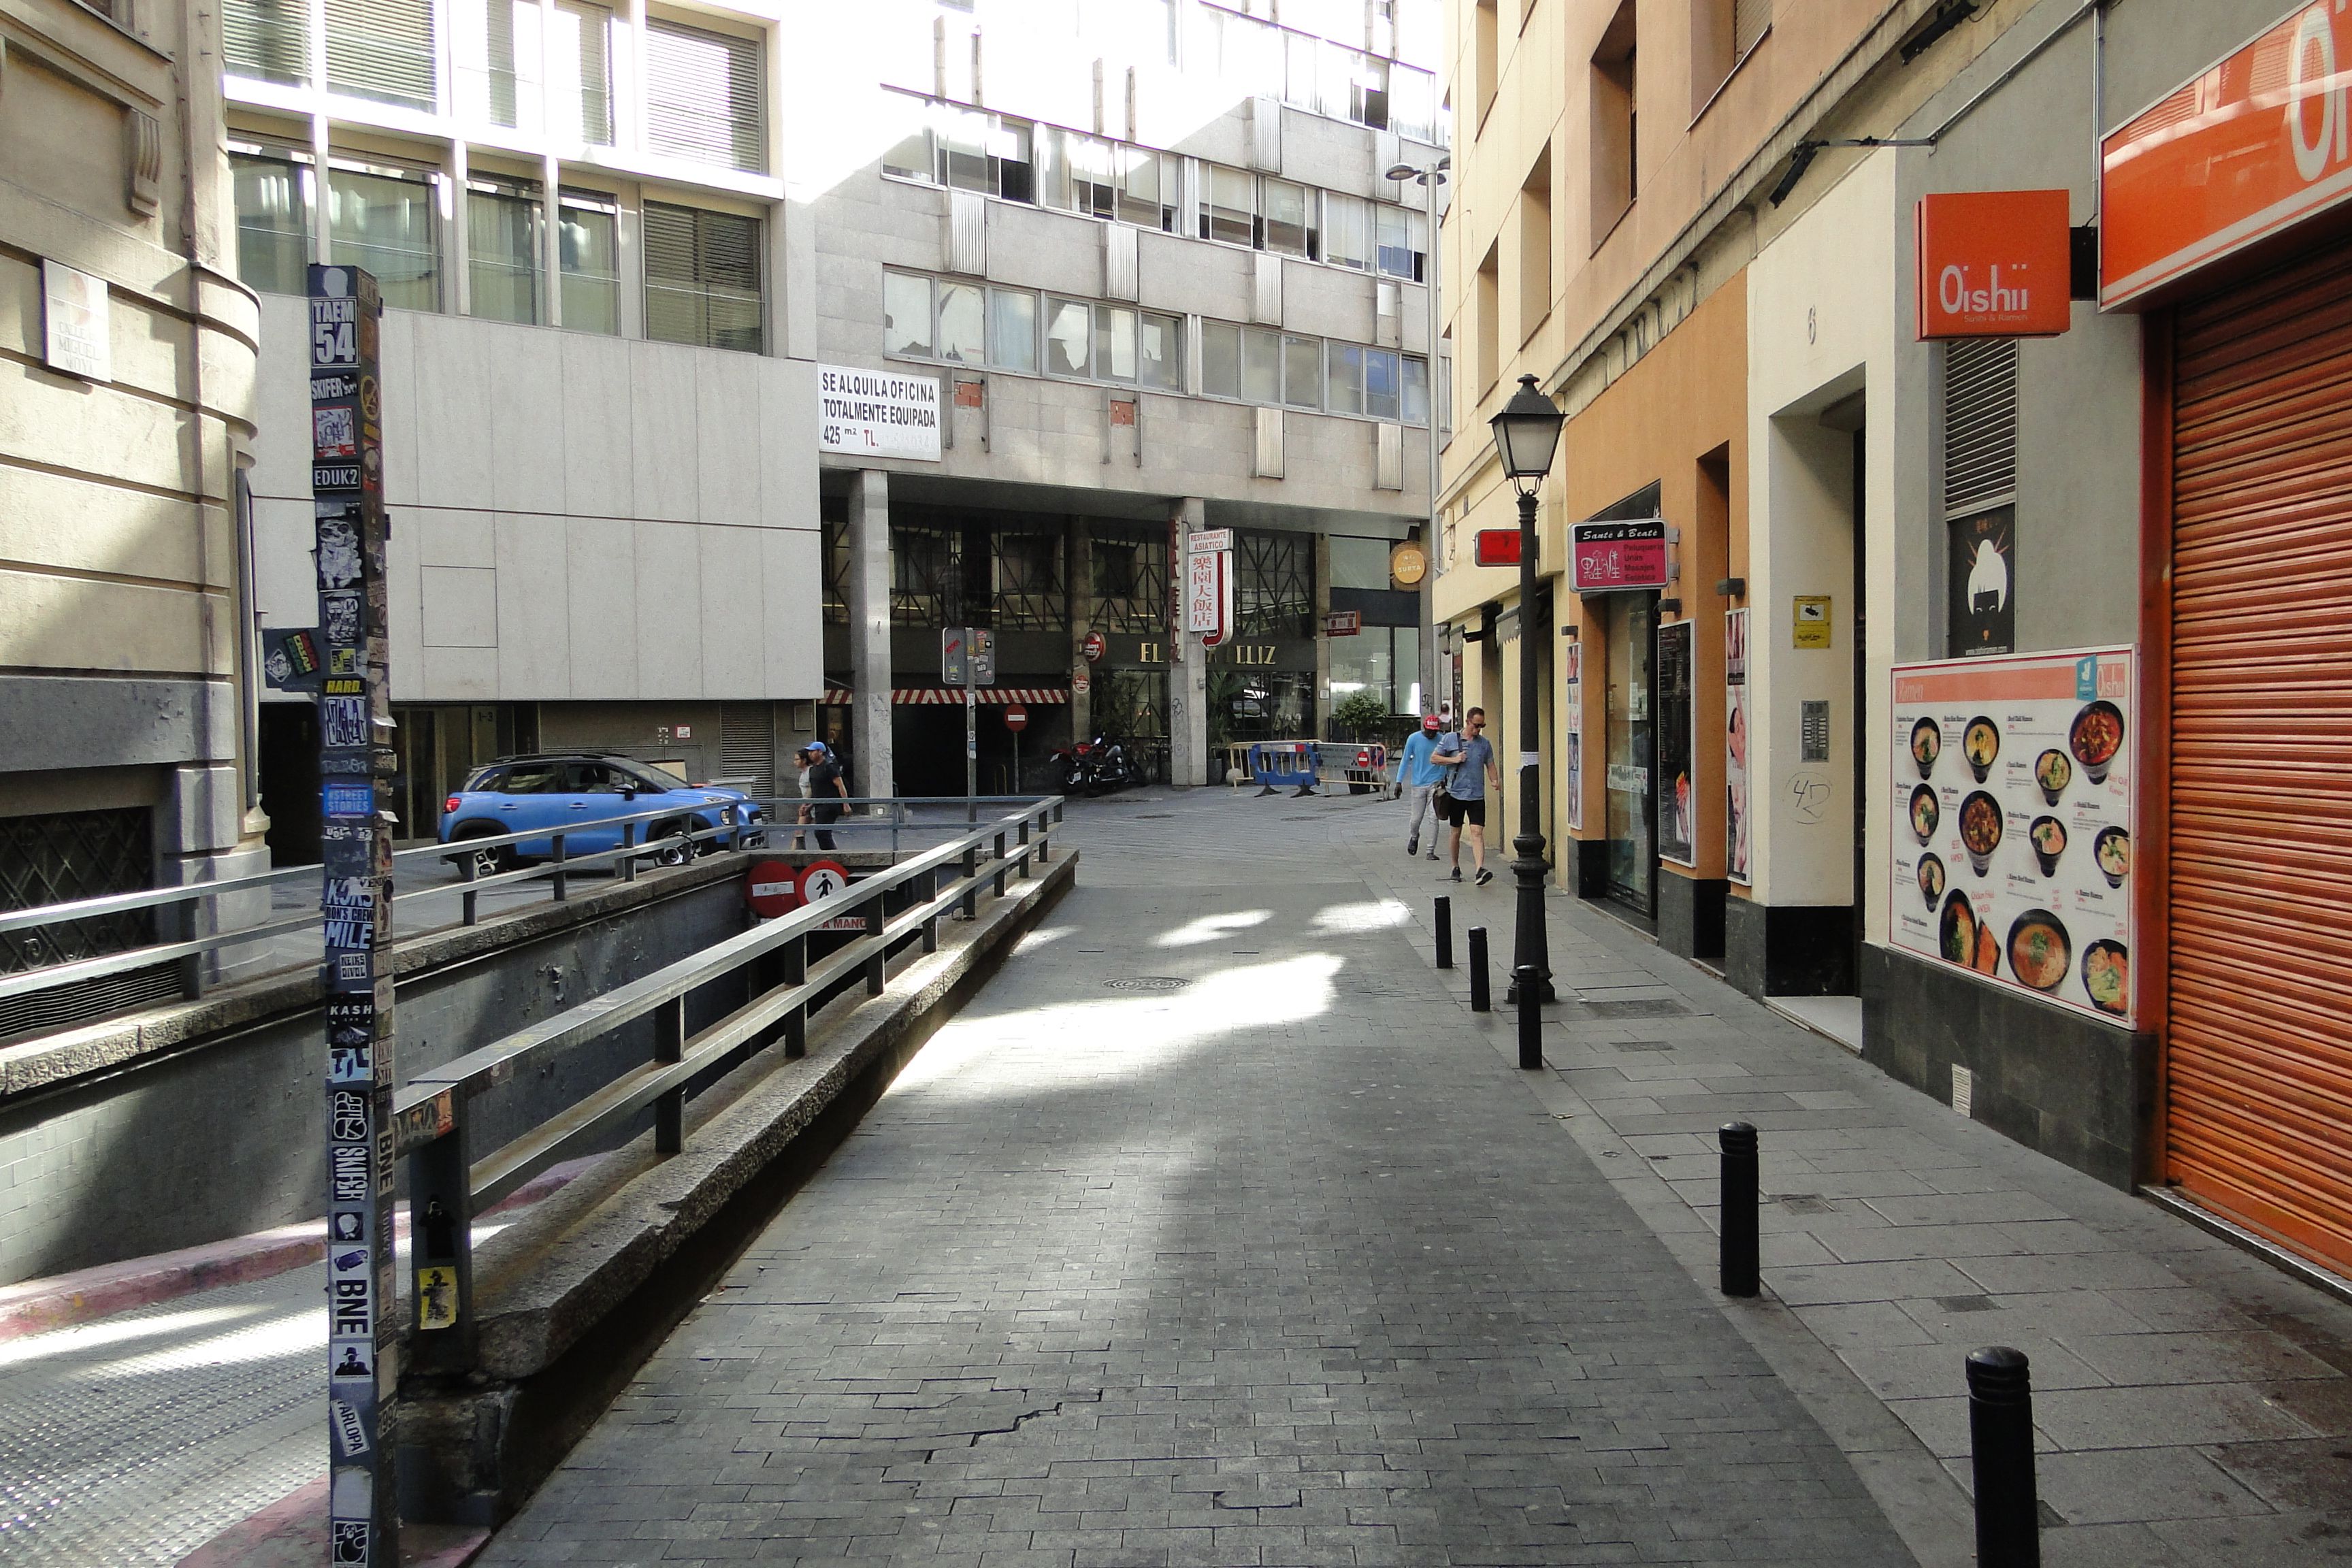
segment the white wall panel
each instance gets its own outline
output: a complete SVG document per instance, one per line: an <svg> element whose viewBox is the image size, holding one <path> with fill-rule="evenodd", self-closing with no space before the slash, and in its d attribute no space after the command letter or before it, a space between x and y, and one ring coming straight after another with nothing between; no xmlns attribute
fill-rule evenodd
<svg viewBox="0 0 2352 1568"><path fill-rule="evenodd" d="M568 596L566 604L573 697L583 699L635 699L641 695L637 654L638 608L644 598L635 574L636 525L631 521L573 517L562 524Z"/></svg>
<svg viewBox="0 0 2352 1568"><path fill-rule="evenodd" d="M488 419L495 441L488 504L500 510L558 513L566 503L564 422L565 413L561 334L502 323L483 323L478 328L490 354Z"/></svg>
<svg viewBox="0 0 2352 1568"><path fill-rule="evenodd" d="M767 691L773 693L817 692L823 689L822 625L818 600L810 586L821 579L821 535L811 530L762 530L759 536L764 629L761 647Z"/></svg>
<svg viewBox="0 0 2352 1568"><path fill-rule="evenodd" d="M564 537L566 525L561 520L540 515L500 515L496 519L497 621L500 650L500 698L508 700L560 700L572 697L570 578Z"/></svg>
<svg viewBox="0 0 2352 1568"><path fill-rule="evenodd" d="M631 432L635 517L692 521L698 503L699 484L696 475L698 407L694 351L655 343L631 343L629 374L632 403Z"/></svg>
<svg viewBox="0 0 2352 1568"><path fill-rule="evenodd" d="M759 689L763 679L762 641L765 626L761 531L746 528L704 527L689 531L700 550L700 614L698 626L703 694L716 698L736 691Z"/></svg>
<svg viewBox="0 0 2352 1568"><path fill-rule="evenodd" d="M634 570L639 608L635 637L639 697L655 700L688 699L703 695L699 623L702 613L699 530L642 521L634 524Z"/></svg>
<svg viewBox="0 0 2352 1568"><path fill-rule="evenodd" d="M617 339L566 331L557 335L562 346L561 394L565 405L562 431L565 488L562 510L577 516L625 517L635 515L634 448L632 436L631 345Z"/></svg>
<svg viewBox="0 0 2352 1568"><path fill-rule="evenodd" d="M759 374L763 361L746 353L709 353L697 356L695 470L698 483L697 505L689 515L707 522L747 524L755 521L759 512Z"/></svg>

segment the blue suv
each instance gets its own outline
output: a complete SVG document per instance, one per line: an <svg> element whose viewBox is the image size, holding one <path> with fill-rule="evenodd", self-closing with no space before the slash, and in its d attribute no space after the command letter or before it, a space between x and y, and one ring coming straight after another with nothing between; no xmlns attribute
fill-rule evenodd
<svg viewBox="0 0 2352 1568"><path fill-rule="evenodd" d="M676 815L634 824L635 843L661 840L684 826L695 830L724 826L729 805L744 829L694 842L693 853L709 853L713 847L752 848L763 842L761 812L750 795L733 788L691 785L667 770L609 752L582 752L507 757L476 770L458 792L446 798L437 837L444 845L542 829L563 829L567 859L619 847L625 825L612 819L675 808ZM553 853L551 837L478 852L477 875L485 875ZM688 858L687 845L673 842L659 853L663 864L681 864Z"/></svg>

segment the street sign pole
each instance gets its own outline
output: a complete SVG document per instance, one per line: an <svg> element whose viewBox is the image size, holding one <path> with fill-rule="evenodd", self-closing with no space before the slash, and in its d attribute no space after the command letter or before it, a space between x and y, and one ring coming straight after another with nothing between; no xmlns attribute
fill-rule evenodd
<svg viewBox="0 0 2352 1568"><path fill-rule="evenodd" d="M974 688L968 684L964 687L964 711L966 721L967 802L967 825L976 822L976 697Z"/></svg>
<svg viewBox="0 0 2352 1568"><path fill-rule="evenodd" d="M375 279L362 269L312 264L309 269L316 578L324 668L319 701L322 824L322 902L328 1059L326 1076L330 1563L390 1568L399 1563L394 1470L383 1415L396 1386L390 1114L394 1071L394 987L391 961L393 818L379 807L376 780L393 773L378 345L382 306Z"/></svg>

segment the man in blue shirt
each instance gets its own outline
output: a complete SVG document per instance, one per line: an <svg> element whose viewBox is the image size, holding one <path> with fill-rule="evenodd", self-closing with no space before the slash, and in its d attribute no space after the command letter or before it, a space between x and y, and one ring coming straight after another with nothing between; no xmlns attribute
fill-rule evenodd
<svg viewBox="0 0 2352 1568"><path fill-rule="evenodd" d="M1451 837L1452 880L1461 880L1459 860L1462 837L1465 826L1471 837L1474 853L1475 885L1483 886L1493 880L1493 874L1484 866L1484 827L1488 783L1498 794L1501 781L1492 744L1483 735L1486 719L1483 708L1473 707L1466 711L1463 734L1447 736L1432 760L1450 769L1444 784L1450 803L1447 817L1453 827Z"/></svg>
<svg viewBox="0 0 2352 1568"><path fill-rule="evenodd" d="M1400 788L1409 793L1412 803L1407 850L1408 858L1418 854L1423 815L1429 810L1433 787L1444 775L1445 769L1434 762L1433 757L1443 742L1441 719L1434 714L1423 716L1420 730L1407 740L1400 764L1399 777ZM1427 858L1434 862L1438 858L1436 845L1441 825L1433 821Z"/></svg>

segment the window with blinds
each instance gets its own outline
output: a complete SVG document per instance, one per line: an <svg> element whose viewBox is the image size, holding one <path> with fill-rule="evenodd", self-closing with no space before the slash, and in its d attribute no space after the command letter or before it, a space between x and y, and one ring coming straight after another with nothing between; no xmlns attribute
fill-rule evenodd
<svg viewBox="0 0 2352 1568"><path fill-rule="evenodd" d="M1734 60L1745 57L1761 39L1772 22L1772 0L1735 0L1733 16Z"/></svg>
<svg viewBox="0 0 2352 1568"><path fill-rule="evenodd" d="M228 0L222 13L226 69L232 76L294 85L306 84L309 74L309 6L303 0Z"/></svg>
<svg viewBox="0 0 2352 1568"><path fill-rule="evenodd" d="M748 172L764 173L767 167L761 46L758 41L650 18L646 30L647 133L651 147L658 153Z"/></svg>
<svg viewBox="0 0 2352 1568"><path fill-rule="evenodd" d="M2011 498L2015 489L2017 430L2018 344L2011 339L1954 340L1945 346L1943 494L1947 517L1961 515Z"/></svg>
<svg viewBox="0 0 2352 1568"><path fill-rule="evenodd" d="M432 111L436 108L434 0L325 0L328 79L331 91Z"/></svg>
<svg viewBox="0 0 2352 1568"><path fill-rule="evenodd" d="M763 352L762 274L763 223L757 218L648 201L645 204L642 226L647 337L656 340L756 353Z"/></svg>
<svg viewBox="0 0 2352 1568"><path fill-rule="evenodd" d="M611 55L612 51L613 12L606 6L571 0L559 0L554 9L551 46L553 111L561 120L551 127L559 135L573 130L587 145L609 146L614 142Z"/></svg>

